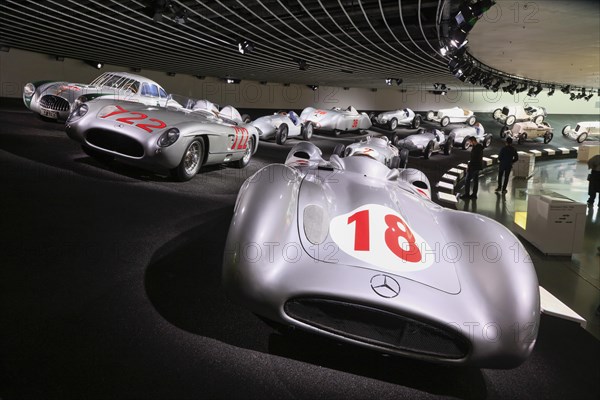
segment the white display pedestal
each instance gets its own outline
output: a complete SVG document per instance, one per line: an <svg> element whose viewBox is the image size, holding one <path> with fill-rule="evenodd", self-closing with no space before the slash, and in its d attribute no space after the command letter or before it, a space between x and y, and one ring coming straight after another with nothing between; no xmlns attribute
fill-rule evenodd
<svg viewBox="0 0 600 400"><path fill-rule="evenodd" d="M584 144L579 145L577 157L577 160L581 162L586 162L595 155L600 154L600 144L597 143L591 144L582 143Z"/></svg>
<svg viewBox="0 0 600 400"><path fill-rule="evenodd" d="M513 177L518 178L523 178L527 179L533 175L535 164L535 156L532 154L520 151L518 153L519 158L517 162L513 164Z"/></svg>
<svg viewBox="0 0 600 400"><path fill-rule="evenodd" d="M579 203L555 193L550 195L529 195L526 212L515 212L515 231L544 254L568 256L582 251L587 207L585 203Z"/></svg>

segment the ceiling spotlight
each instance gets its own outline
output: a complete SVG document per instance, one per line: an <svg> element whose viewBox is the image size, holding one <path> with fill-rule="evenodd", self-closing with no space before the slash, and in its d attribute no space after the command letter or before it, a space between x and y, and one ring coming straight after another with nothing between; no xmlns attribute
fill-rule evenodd
<svg viewBox="0 0 600 400"><path fill-rule="evenodd" d="M377 92L377 88L371 88L372 93L373 92Z"/></svg>
<svg viewBox="0 0 600 400"><path fill-rule="evenodd" d="M307 85L307 87L314 91L318 90L318 85Z"/></svg>
<svg viewBox="0 0 600 400"><path fill-rule="evenodd" d="M442 56L446 56L446 54L447 54L449 50L448 46L444 46L440 48L440 53Z"/></svg>
<svg viewBox="0 0 600 400"><path fill-rule="evenodd" d="M441 84L441 85L440 89L444 91L447 89L446 85L445 84Z"/></svg>
<svg viewBox="0 0 600 400"><path fill-rule="evenodd" d="M164 0L154 0L150 6L148 7L146 12L148 16L152 18L156 22L162 22L162 14L167 12L169 6L170 1Z"/></svg>
<svg viewBox="0 0 600 400"><path fill-rule="evenodd" d="M283 86L285 87L289 87L290 85L290 83L284 83Z"/></svg>
<svg viewBox="0 0 600 400"><path fill-rule="evenodd" d="M552 96L554 94L555 90L555 85L553 85L550 87L550 91L546 94L549 96Z"/></svg>
<svg viewBox="0 0 600 400"><path fill-rule="evenodd" d="M561 92L565 94L569 94L570 92L571 87L570 85L566 85L561 88Z"/></svg>
<svg viewBox="0 0 600 400"><path fill-rule="evenodd" d="M102 68L104 64L102 62L94 61L85 61L85 63L93 67L93 68L100 69Z"/></svg>
<svg viewBox="0 0 600 400"><path fill-rule="evenodd" d="M591 91L585 98L586 101L588 101L593 97L593 93Z"/></svg>
<svg viewBox="0 0 600 400"><path fill-rule="evenodd" d="M387 78L386 77L385 82L387 86L391 86L392 84L392 78Z"/></svg>
<svg viewBox="0 0 600 400"><path fill-rule="evenodd" d="M467 37L467 32L464 31L460 29L457 30L457 31L453 33L451 38L450 43L454 48L459 49L463 48L468 42Z"/></svg>
<svg viewBox="0 0 600 400"><path fill-rule="evenodd" d="M299 68L299 70L303 70L304 71L308 69L309 67L309 66L305 59L304 61L303 59L295 58L294 61L298 64Z"/></svg>
<svg viewBox="0 0 600 400"><path fill-rule="evenodd" d="M243 54L247 54L251 53L254 49L254 45L253 42L247 40L243 40L243 41L238 42L238 49L239 53Z"/></svg>
<svg viewBox="0 0 600 400"><path fill-rule="evenodd" d="M438 89L438 88L440 84L438 83L434 83L433 85L434 89Z"/></svg>
<svg viewBox="0 0 600 400"><path fill-rule="evenodd" d="M201 80L205 79L205 76L201 75L195 75L193 76L197 78L197 79Z"/></svg>
<svg viewBox="0 0 600 400"><path fill-rule="evenodd" d="M234 78L229 77L224 79L227 84L239 84L241 81L241 79Z"/></svg>
<svg viewBox="0 0 600 400"><path fill-rule="evenodd" d="M175 23L181 25L186 24L188 21L187 9L186 9L182 7L174 6L172 2L169 2L171 10L172 10L173 14L173 18L172 18Z"/></svg>
<svg viewBox="0 0 600 400"><path fill-rule="evenodd" d="M343 90L348 90L351 88L347 87L343 87Z"/></svg>
<svg viewBox="0 0 600 400"><path fill-rule="evenodd" d="M573 93L571 93L570 96L570 100L573 101L576 99L576 95Z"/></svg>
<svg viewBox="0 0 600 400"><path fill-rule="evenodd" d="M397 78L396 80L395 78L396 85L399 86L403 83L403 79L401 78Z"/></svg>

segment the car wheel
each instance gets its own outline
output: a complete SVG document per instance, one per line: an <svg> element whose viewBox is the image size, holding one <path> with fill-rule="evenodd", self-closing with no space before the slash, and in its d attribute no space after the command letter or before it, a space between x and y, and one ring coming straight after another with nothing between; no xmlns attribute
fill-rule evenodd
<svg viewBox="0 0 600 400"><path fill-rule="evenodd" d="M187 181L193 178L199 170L203 162L204 154L204 142L202 138L198 138L191 141L186 148L179 165L171 170L171 174L173 178L181 182Z"/></svg>
<svg viewBox="0 0 600 400"><path fill-rule="evenodd" d="M494 120L499 120L502 114L502 109L499 108L494 110L493 115Z"/></svg>
<svg viewBox="0 0 600 400"><path fill-rule="evenodd" d="M483 147L486 148L490 146L491 144L492 139L492 135L490 134L489 134L485 136L483 142Z"/></svg>
<svg viewBox="0 0 600 400"><path fill-rule="evenodd" d="M432 121L434 116L434 112L432 111L428 111L428 113L426 115L426 120L428 121Z"/></svg>
<svg viewBox="0 0 600 400"><path fill-rule="evenodd" d="M249 163L254 149L254 138L250 137L246 145L246 148L243 157L239 160L232 163L232 166L236 168L242 168L246 167Z"/></svg>
<svg viewBox="0 0 600 400"><path fill-rule="evenodd" d="M551 132L546 132L546 134L544 136L544 143L546 144L550 142L553 138L553 133Z"/></svg>
<svg viewBox="0 0 600 400"><path fill-rule="evenodd" d="M473 126L476 122L476 117L474 116L472 116L467 119L467 123L469 126Z"/></svg>
<svg viewBox="0 0 600 400"><path fill-rule="evenodd" d="M434 145L435 145L433 141L429 141L429 142L425 148L424 153L424 159L429 159L433 153Z"/></svg>
<svg viewBox="0 0 600 400"><path fill-rule="evenodd" d="M534 117L533 122L537 124L541 124L544 120L544 116L542 115L538 115Z"/></svg>
<svg viewBox="0 0 600 400"><path fill-rule="evenodd" d="M412 128L415 129L419 128L421 124L421 119L422 119L420 115L418 114L417 113L413 119L412 124Z"/></svg>
<svg viewBox="0 0 600 400"><path fill-rule="evenodd" d="M406 168L407 168L409 154L409 150L404 148L402 150L401 148L399 154L400 160L400 164L399 168L405 169Z"/></svg>
<svg viewBox="0 0 600 400"><path fill-rule="evenodd" d="M522 144L526 139L527 138L527 134L526 133L522 133L524 134L519 135L517 142L518 144Z"/></svg>
<svg viewBox="0 0 600 400"><path fill-rule="evenodd" d="M449 117L446 116L441 119L440 124L443 127L445 127L449 125L450 121Z"/></svg>
<svg viewBox="0 0 600 400"><path fill-rule="evenodd" d="M85 154L94 159L105 164L111 163L114 159L114 158L111 154L102 152L86 145L81 145L82 149Z"/></svg>
<svg viewBox="0 0 600 400"><path fill-rule="evenodd" d="M340 136L341 132L341 130L337 129L333 130L334 137L335 135L336 137Z"/></svg>
<svg viewBox="0 0 600 400"><path fill-rule="evenodd" d="M511 127L516 121L516 117L513 115L509 115L506 119L506 126Z"/></svg>
<svg viewBox="0 0 600 400"><path fill-rule="evenodd" d="M588 135L588 133L587 132L583 132L577 137L577 141L578 143L582 143L587 139Z"/></svg>
<svg viewBox="0 0 600 400"><path fill-rule="evenodd" d="M302 130L302 134L303 138L305 141L309 141L311 138L312 137L314 128L311 122L307 122L303 125Z"/></svg>
<svg viewBox="0 0 600 400"><path fill-rule="evenodd" d="M391 118L393 119L389 122L389 126L390 130L395 131L398 126L398 122L396 118Z"/></svg>
<svg viewBox="0 0 600 400"><path fill-rule="evenodd" d="M503 126L500 131L500 138L505 138L507 135L507 130L508 132L507 126Z"/></svg>
<svg viewBox="0 0 600 400"><path fill-rule="evenodd" d="M452 149L454 146L454 139L455 138L451 137L450 138L449 137L444 145L444 153L445 155L449 155L452 153Z"/></svg>
<svg viewBox="0 0 600 400"><path fill-rule="evenodd" d="M337 144L334 148L334 149L332 154L334 154L340 157L341 159L342 157L343 159L346 146L343 144Z"/></svg>
<svg viewBox="0 0 600 400"><path fill-rule="evenodd" d="M566 137L568 136L568 132L571 130L571 126L570 125L566 125L562 130L562 134L565 138Z"/></svg>
<svg viewBox="0 0 600 400"><path fill-rule="evenodd" d="M280 145L282 145L286 142L288 135L288 128L287 124L283 123L277 128L276 135L276 143Z"/></svg>
<svg viewBox="0 0 600 400"><path fill-rule="evenodd" d="M247 114L243 114L242 113L241 118L244 123L248 123L252 121L251 117Z"/></svg>
<svg viewBox="0 0 600 400"><path fill-rule="evenodd" d="M390 162L389 168L392 169L400 168L400 164L401 164L399 156L393 156Z"/></svg>
<svg viewBox="0 0 600 400"><path fill-rule="evenodd" d="M469 137L465 137L462 142L462 144L461 146L463 150L467 150L471 147L471 143L470 142Z"/></svg>

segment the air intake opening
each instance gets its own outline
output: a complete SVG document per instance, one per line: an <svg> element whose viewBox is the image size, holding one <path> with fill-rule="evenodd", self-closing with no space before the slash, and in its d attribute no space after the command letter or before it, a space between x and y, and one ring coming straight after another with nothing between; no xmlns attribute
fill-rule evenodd
<svg viewBox="0 0 600 400"><path fill-rule="evenodd" d="M99 129L91 129L86 135L86 141L94 146L131 157L140 158L144 155L144 150L142 145L134 139L129 137L109 130Z"/></svg>

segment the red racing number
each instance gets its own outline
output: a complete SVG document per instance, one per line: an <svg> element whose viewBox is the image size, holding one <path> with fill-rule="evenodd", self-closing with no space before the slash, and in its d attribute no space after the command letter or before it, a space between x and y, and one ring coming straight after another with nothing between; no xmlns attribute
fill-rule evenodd
<svg viewBox="0 0 600 400"><path fill-rule="evenodd" d="M167 127L166 123L158 119L150 118L145 114L138 112L131 112L116 104L116 110L99 118L105 119L116 115L125 114L129 114L134 116L116 118L116 121L124 123L129 125L133 125L148 132L148 133L152 133L156 129L162 129ZM133 121L141 121L146 119L156 124L140 123L136 123Z"/></svg>
<svg viewBox="0 0 600 400"><path fill-rule="evenodd" d="M243 127L234 127L235 132L234 141L231 147L231 150L244 150L247 148L247 144L249 140L249 133L247 129Z"/></svg>
<svg viewBox="0 0 600 400"><path fill-rule="evenodd" d="M352 124L352 128L357 128L358 126L359 119L358 121L358 119L354 119Z"/></svg>

